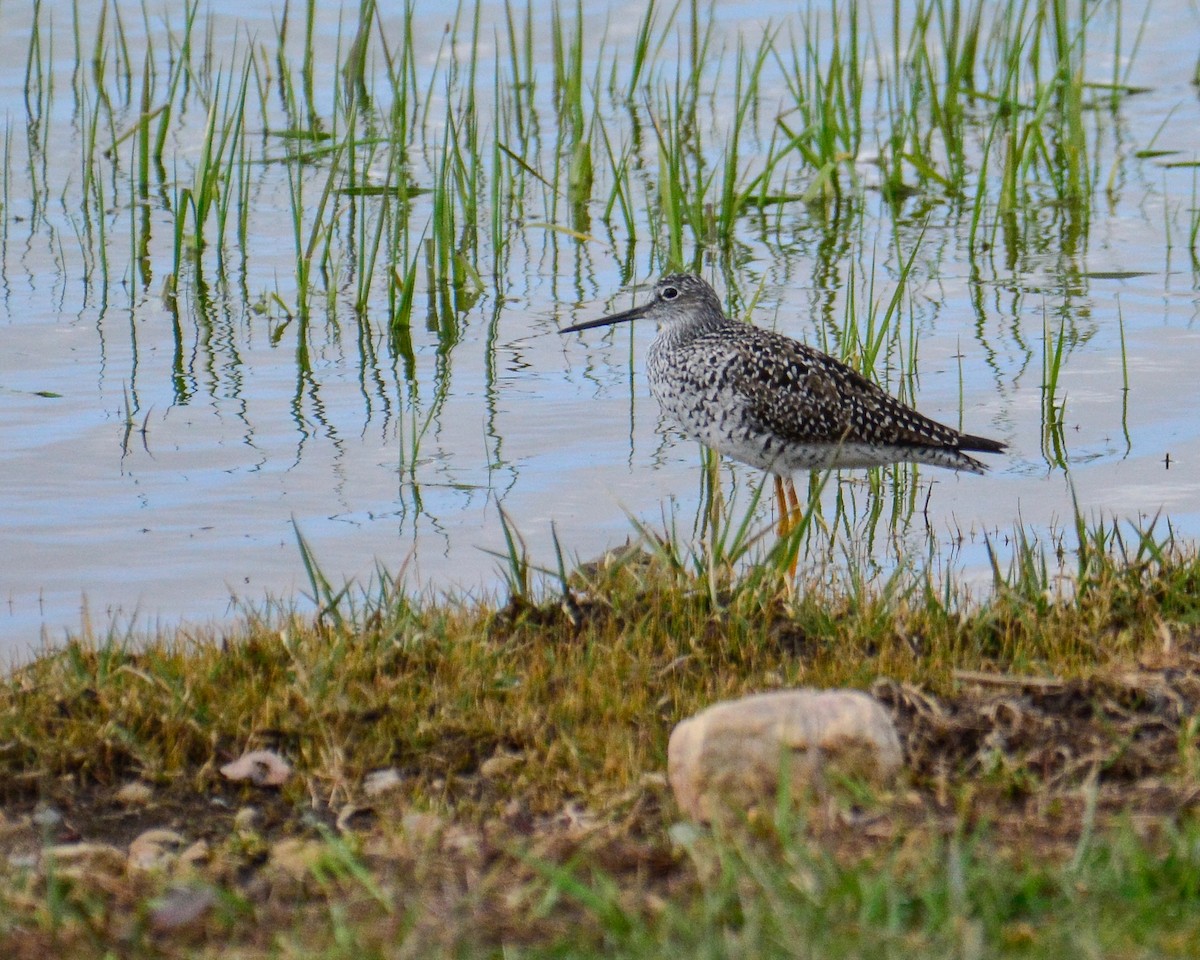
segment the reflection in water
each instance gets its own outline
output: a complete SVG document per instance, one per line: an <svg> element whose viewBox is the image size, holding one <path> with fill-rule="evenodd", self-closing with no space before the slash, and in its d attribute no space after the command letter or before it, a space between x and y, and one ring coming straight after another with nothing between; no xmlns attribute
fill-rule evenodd
<svg viewBox="0 0 1200 960"><path fill-rule="evenodd" d="M1199 150L1196 98L1177 75L1197 13L1179 2L1148 23L1132 68L1109 7L1069 27L1084 43L1011 53L1043 25L1004 21L983 3L956 28L980 27L973 49L941 21L883 3L810 12L770 2L756 14L720 2L699 24L664 7L627 24L617 7L560 8L549 22L527 9L426 4L359 23L356 8L212 5L187 17L121 18L112 5L78 0L72 18L95 33L77 46L47 9L0 8L0 85L27 113L7 129L0 228L0 450L5 494L0 529L0 647L19 652L78 625L83 594L95 623L227 617L230 597L252 604L305 589L293 520L329 577L370 577L378 565L436 589L499 590L504 511L538 562L550 563L557 539L584 560L627 536L630 516L711 542L713 498L724 488L725 516L771 529L748 472L722 464L715 486L694 446L661 429L640 365L653 330L615 331L589 345L558 342L558 326L628 305L633 288L671 267L692 267L716 283L731 314L806 340L854 365L939 420L991 427L1015 452L978 487L904 467L826 479L803 562L872 577L912 564L986 578L1014 523L1050 544L1074 508L1144 517L1166 509L1179 532L1197 533L1193 371L1197 363L1194 177L1185 162ZM1151 87L1130 105L1127 84Z"/></svg>

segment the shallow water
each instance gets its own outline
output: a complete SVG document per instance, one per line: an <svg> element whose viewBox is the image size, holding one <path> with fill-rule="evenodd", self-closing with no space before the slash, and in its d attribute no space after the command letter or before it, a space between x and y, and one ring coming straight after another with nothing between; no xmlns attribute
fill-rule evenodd
<svg viewBox="0 0 1200 960"><path fill-rule="evenodd" d="M503 588L501 506L538 564L553 565L553 538L585 560L631 535L630 515L660 528L665 513L689 537L701 495L699 448L663 429L644 380L643 357L655 330L644 325L560 338L557 327L634 302L623 271L645 284L662 269L661 247L610 240L593 199L591 241L545 228L550 211L533 195L497 277L483 263L484 292L448 335L413 322L411 364L388 348L385 303L374 300L363 323L347 307L352 290L317 295L302 369L297 332L270 295L294 302L294 259L287 163L256 164L251 175L249 237L244 251L227 236L225 272L209 264L210 287L181 282L176 315L160 293L173 261L171 190L150 197L149 282L132 272L129 144L100 164L103 218L85 216L82 156L95 103L79 100L70 14L43 11L41 63L48 93L31 126L24 93L32 24L28 8L0 5L0 100L8 104L0 320L0 654L16 659L85 627L141 633L180 622L230 624L241 609L308 590L293 523L335 585L385 569L422 589L496 593ZM1128 81L1149 91L1086 114L1098 187L1083 228L1054 203L1032 204L985 254L969 255L967 218L934 196L907 200L895 221L875 188L863 191L860 216L844 228L798 200L743 219L733 274L706 269L738 312L757 294L754 321L818 344L832 344L852 295L859 310L892 296L901 251L918 250L896 342L898 364L916 347L916 403L924 413L1011 444L986 478L907 468L881 476L882 533L870 540L872 494L861 473L848 472L826 488L827 513L840 491L850 508L836 553L926 556L970 581L988 580L985 533L1001 551L1018 524L1049 545L1072 525L1073 509L1145 523L1161 512L1181 537L1200 536L1200 330L1200 268L1188 246L1197 168L1167 164L1200 158L1200 103L1192 83L1200 16L1191 3L1156 3ZM219 55L252 37L271 50L282 3L253 12L216 0L199 16ZM339 54L352 34L355 5L320 11L314 29L318 105L332 97ZM607 29L604 62L631 44L641 5L586 5L588 56ZM797 27L793 4L763 4L754 23L719 2L713 43L733 50L738 35L757 45L764 23ZM191 182L206 117L192 101L171 131L168 187ZM1062 462L1044 440L1044 359L1064 322L1066 347L1055 402L1065 404ZM421 78L446 69L443 31L455 8L421 3L414 21ZM503 4L481 6L480 87L487 92L494 69L490 40L503 22ZM535 27L541 125L554 125L547 75L553 54L539 17ZM1107 80L1108 7L1097 12L1087 71ZM130 63L141 65L147 42L140 13L123 22ZM159 59L168 48L164 9L150 4L150 40ZM303 171L307 204L315 205L327 172L318 163ZM88 50L101 5L80 2L80 33ZM870 183L876 133L868 128L856 171ZM764 76L762 112L787 99L781 80ZM609 132L626 137L627 115L600 97ZM136 121L136 106L113 104L111 128L122 133ZM414 151L413 179L428 183L431 149ZM720 91L711 100L714 123L731 112ZM744 500L755 473L730 466L738 479ZM878 4L877 29L886 36L891 4ZM795 168L790 182L801 191L812 171ZM898 370L884 367L884 381L897 390ZM1169 156L1136 156L1151 144ZM274 124L287 118L269 101ZM1138 22L1127 10L1126 38Z"/></svg>

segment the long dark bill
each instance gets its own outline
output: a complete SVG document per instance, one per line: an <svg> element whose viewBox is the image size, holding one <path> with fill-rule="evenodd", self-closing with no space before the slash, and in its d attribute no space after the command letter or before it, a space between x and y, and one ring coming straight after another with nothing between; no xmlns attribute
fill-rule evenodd
<svg viewBox="0 0 1200 960"><path fill-rule="evenodd" d="M649 304L645 304L623 312L576 324L560 329L560 334L564 334L638 319L646 314Z"/></svg>

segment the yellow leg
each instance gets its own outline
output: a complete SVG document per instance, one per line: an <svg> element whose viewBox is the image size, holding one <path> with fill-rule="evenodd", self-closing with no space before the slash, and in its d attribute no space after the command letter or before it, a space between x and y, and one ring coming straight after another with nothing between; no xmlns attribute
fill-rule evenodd
<svg viewBox="0 0 1200 960"><path fill-rule="evenodd" d="M784 484L787 496L789 511L789 533L800 524L802 510L793 480L789 475ZM789 565L789 583L794 583L798 563L799 549L797 544L797 549Z"/></svg>
<svg viewBox="0 0 1200 960"><path fill-rule="evenodd" d="M788 536L798 524L801 516L801 508L798 496L792 479L775 476L774 482L778 513L777 533L781 539ZM794 581L798 560L798 551L789 564L789 582Z"/></svg>
<svg viewBox="0 0 1200 960"><path fill-rule="evenodd" d="M786 536L793 529L801 514L801 508L797 492L791 478L781 478L777 476L774 479L775 492L779 516L777 530L780 537Z"/></svg>
<svg viewBox="0 0 1200 960"><path fill-rule="evenodd" d="M789 506L785 491L785 482L780 476L774 475L774 486L776 498L778 515L777 524L777 533L780 538L786 536L789 528Z"/></svg>
<svg viewBox="0 0 1200 960"><path fill-rule="evenodd" d="M794 483L789 476L785 482L785 487L788 499L789 510L792 517L798 521L801 511L801 507L797 492Z"/></svg>

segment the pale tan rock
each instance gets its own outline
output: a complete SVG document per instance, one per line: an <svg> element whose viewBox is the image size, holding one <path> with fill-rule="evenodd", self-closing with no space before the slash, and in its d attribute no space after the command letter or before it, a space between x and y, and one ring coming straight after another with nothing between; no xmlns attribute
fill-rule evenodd
<svg viewBox="0 0 1200 960"><path fill-rule="evenodd" d="M506 777L524 761L523 753L512 753L498 749L493 756L484 761L479 768L480 775L485 779L493 780Z"/></svg>
<svg viewBox="0 0 1200 960"><path fill-rule="evenodd" d="M132 807L145 806L151 802L154 793L151 786L141 781L131 781L122 786L117 792L115 796L116 801L126 807Z"/></svg>
<svg viewBox="0 0 1200 960"><path fill-rule="evenodd" d="M901 746L890 716L878 701L861 691L800 689L759 694L715 705L680 723L671 734L668 749L668 777L680 809L693 819L710 820L721 810L744 813L749 807L775 804L781 771L791 773L790 794L800 797L808 788L820 786L828 769L881 782L891 777L904 762Z"/></svg>
<svg viewBox="0 0 1200 960"><path fill-rule="evenodd" d="M177 861L179 853L187 843L186 838L173 830L162 828L153 828L143 832L129 844L128 865L132 871L154 871L163 870L173 865Z"/></svg>
<svg viewBox="0 0 1200 960"><path fill-rule="evenodd" d="M403 779L398 771L393 768L387 768L373 771L364 777L363 784L363 792L367 797L374 798L399 789L403 784Z"/></svg>
<svg viewBox="0 0 1200 960"><path fill-rule="evenodd" d="M265 750L255 750L244 754L236 760L221 767L220 772L226 779L237 781L248 780L256 786L263 787L278 786L286 782L291 773L291 767L285 760L273 751Z"/></svg>

